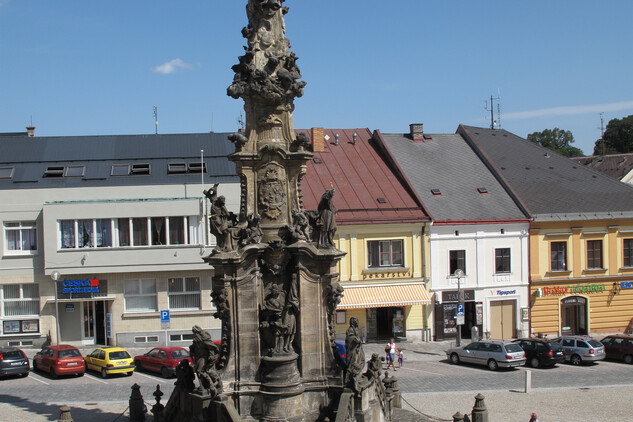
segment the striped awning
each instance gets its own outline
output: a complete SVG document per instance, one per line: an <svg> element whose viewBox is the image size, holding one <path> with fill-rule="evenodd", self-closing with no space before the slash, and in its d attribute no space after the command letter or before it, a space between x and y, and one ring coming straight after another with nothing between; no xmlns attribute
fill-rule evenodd
<svg viewBox="0 0 633 422"><path fill-rule="evenodd" d="M374 286L344 287L343 297L337 308L338 310L360 308L369 308L403 306L419 304L430 304L431 302L429 295L423 283L406 283L408 284L386 285Z"/></svg>

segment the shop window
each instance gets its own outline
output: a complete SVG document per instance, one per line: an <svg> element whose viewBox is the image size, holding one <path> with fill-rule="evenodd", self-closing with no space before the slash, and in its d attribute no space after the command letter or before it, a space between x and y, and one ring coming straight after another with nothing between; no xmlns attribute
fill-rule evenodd
<svg viewBox="0 0 633 422"><path fill-rule="evenodd" d="M28 221L24 222L4 222L5 238L5 254L32 254L37 252L37 236L36 223L33 221Z"/></svg>
<svg viewBox="0 0 633 422"><path fill-rule="evenodd" d="M16 317L38 315L40 314L40 294L38 284L5 284L2 288L2 317ZM28 323L22 324L21 321L5 321L11 324L13 331L22 332L23 328L28 332L39 332L39 327L33 327L33 324Z"/></svg>
<svg viewBox="0 0 633 422"><path fill-rule="evenodd" d="M507 273L511 272L511 252L510 248L496 248L495 251L495 273Z"/></svg>
<svg viewBox="0 0 633 422"><path fill-rule="evenodd" d="M125 310L129 312L153 312L157 311L157 297L156 280L152 279L141 279L137 280L126 280L124 283Z"/></svg>
<svg viewBox="0 0 633 422"><path fill-rule="evenodd" d="M623 265L626 267L633 267L633 239L623 239Z"/></svg>
<svg viewBox="0 0 633 422"><path fill-rule="evenodd" d="M392 267L403 267L403 240L382 240L380 241L368 241L368 252L369 268Z"/></svg>
<svg viewBox="0 0 633 422"><path fill-rule="evenodd" d="M587 268L592 269L598 269L603 268L602 251L602 240L587 240Z"/></svg>
<svg viewBox="0 0 633 422"><path fill-rule="evenodd" d="M465 250L451 250L449 253L449 272L452 276L457 269L461 269L465 275L466 274L465 255Z"/></svg>
<svg viewBox="0 0 633 422"><path fill-rule="evenodd" d="M566 248L567 242L551 242L551 271L567 271L566 252Z"/></svg>
<svg viewBox="0 0 633 422"><path fill-rule="evenodd" d="M198 277L186 277L184 278L170 278L168 282L169 308L172 309L200 309L200 305L201 301L200 296L200 281Z"/></svg>

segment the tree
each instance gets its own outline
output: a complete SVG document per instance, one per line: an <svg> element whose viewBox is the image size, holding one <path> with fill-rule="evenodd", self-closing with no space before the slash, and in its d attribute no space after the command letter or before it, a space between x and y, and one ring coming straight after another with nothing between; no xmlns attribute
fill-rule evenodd
<svg viewBox="0 0 633 422"><path fill-rule="evenodd" d="M629 153L633 152L633 115L630 115L621 119L616 118L609 121L605 132L603 136L603 140L597 140L594 147L593 155L605 155L623 153Z"/></svg>
<svg viewBox="0 0 633 422"><path fill-rule="evenodd" d="M567 157L581 156L585 155L581 149L569 145L575 141L572 133L558 128L553 129L546 129L540 132L534 132L527 135L527 140Z"/></svg>

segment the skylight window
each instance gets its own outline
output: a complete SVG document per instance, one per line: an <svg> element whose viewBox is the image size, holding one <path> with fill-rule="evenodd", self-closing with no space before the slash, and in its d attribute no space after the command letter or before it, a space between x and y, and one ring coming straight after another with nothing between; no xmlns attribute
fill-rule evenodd
<svg viewBox="0 0 633 422"><path fill-rule="evenodd" d="M477 191L481 194L487 194L488 192L486 188L484 187L481 187L477 188Z"/></svg>
<svg viewBox="0 0 633 422"><path fill-rule="evenodd" d="M150 173L151 168L149 163L139 163L137 164L132 164L131 170L131 174L134 175L149 175Z"/></svg>
<svg viewBox="0 0 633 422"><path fill-rule="evenodd" d="M1 168L0 169L0 179L11 179L13 175L14 169L13 167L3 167Z"/></svg>
<svg viewBox="0 0 633 422"><path fill-rule="evenodd" d="M62 166L48 166L44 174L44 177L63 177L65 168Z"/></svg>
<svg viewBox="0 0 633 422"><path fill-rule="evenodd" d="M434 188L432 190L431 188L431 193L436 196L440 196L441 194L441 193L440 189Z"/></svg>
<svg viewBox="0 0 633 422"><path fill-rule="evenodd" d="M83 177L85 172L85 166L81 165L82 166L70 166L66 167L65 172L65 176L68 177Z"/></svg>
<svg viewBox="0 0 633 422"><path fill-rule="evenodd" d="M176 162L172 163L168 163L168 173L171 174L179 174L186 173L187 171L187 164L184 162Z"/></svg>
<svg viewBox="0 0 633 422"><path fill-rule="evenodd" d="M129 175L130 173L130 165L128 164L113 164L111 168L111 175L114 176L118 176Z"/></svg>
<svg viewBox="0 0 633 422"><path fill-rule="evenodd" d="M387 202L385 198L381 197L378 197L380 198L377 198L377 202L383 204Z"/></svg>
<svg viewBox="0 0 633 422"><path fill-rule="evenodd" d="M206 163L196 162L190 162L188 166L189 172L192 173L200 173L202 167L202 172L206 173L207 171L206 167Z"/></svg>
<svg viewBox="0 0 633 422"><path fill-rule="evenodd" d="M313 161L316 164L322 163L322 160L319 158L314 158Z"/></svg>

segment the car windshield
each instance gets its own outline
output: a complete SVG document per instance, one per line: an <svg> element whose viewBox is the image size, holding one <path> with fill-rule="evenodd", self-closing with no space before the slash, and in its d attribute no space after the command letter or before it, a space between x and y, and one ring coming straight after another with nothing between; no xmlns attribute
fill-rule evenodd
<svg viewBox="0 0 633 422"><path fill-rule="evenodd" d="M114 351L109 353L109 357L111 360L126 359L131 357L127 351Z"/></svg>
<svg viewBox="0 0 633 422"><path fill-rule="evenodd" d="M510 353L523 352L523 349L517 344L512 343L510 344L506 344L505 347L507 352Z"/></svg>
<svg viewBox="0 0 633 422"><path fill-rule="evenodd" d="M592 347L602 347L603 345L599 342L594 340L590 340L589 343Z"/></svg>
<svg viewBox="0 0 633 422"><path fill-rule="evenodd" d="M559 350L563 348L558 343L554 342L550 342L549 344L551 349L554 351L558 351Z"/></svg>
<svg viewBox="0 0 633 422"><path fill-rule="evenodd" d="M22 358L24 357L22 352L18 350L13 350L15 351L0 352L0 356L3 356L2 359L17 359Z"/></svg>
<svg viewBox="0 0 633 422"><path fill-rule="evenodd" d="M175 350L170 352L171 356L175 359L182 359L187 358L189 357L189 353L185 350Z"/></svg>
<svg viewBox="0 0 633 422"><path fill-rule="evenodd" d="M60 350L58 353L58 357L61 358L78 357L82 356L78 349L71 349L69 350Z"/></svg>

